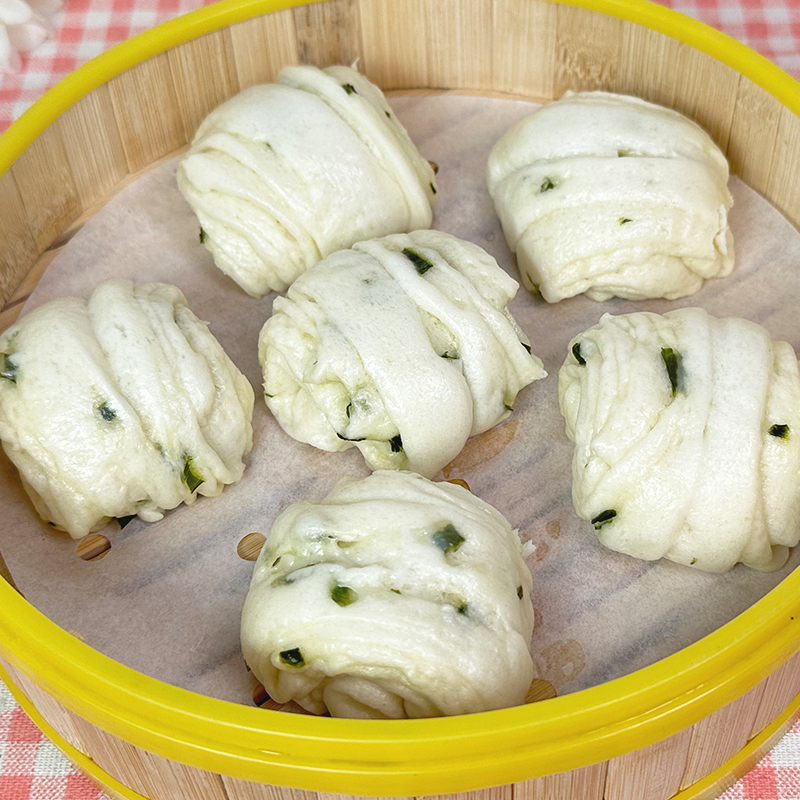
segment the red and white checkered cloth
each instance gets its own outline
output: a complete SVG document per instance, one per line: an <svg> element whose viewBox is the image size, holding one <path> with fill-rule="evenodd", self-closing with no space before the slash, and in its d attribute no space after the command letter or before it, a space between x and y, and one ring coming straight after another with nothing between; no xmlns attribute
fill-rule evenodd
<svg viewBox="0 0 800 800"><path fill-rule="evenodd" d="M169 19L207 4L207 0L67 0L65 9L58 15L56 36L24 59L21 74L0 76L0 133L61 77L113 45ZM0 800L107 800L106 795L98 791L35 727L0 682ZM714 26L751 47L800 80L800 0L659 0L662 4ZM768 755L738 783L722 795L722 800L800 800L800 721Z"/></svg>

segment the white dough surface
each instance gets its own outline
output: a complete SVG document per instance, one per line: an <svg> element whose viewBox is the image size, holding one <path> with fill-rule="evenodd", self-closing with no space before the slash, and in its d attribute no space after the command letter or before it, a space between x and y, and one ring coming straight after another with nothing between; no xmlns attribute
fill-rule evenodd
<svg viewBox="0 0 800 800"><path fill-rule="evenodd" d="M412 718L475 713L522 704L534 674L529 649L535 614L530 601L531 579L519 537L501 514L462 487L445 482L435 483L409 471L379 470L363 480L343 479L327 496L293 504L278 518L259 557L243 611L241 632L244 657L273 700L283 703L293 699L312 713L354 718Z"/></svg>
<svg viewBox="0 0 800 800"><path fill-rule="evenodd" d="M243 664L239 638L240 615L254 566L238 557L235 546L250 531L268 532L279 514L294 501L324 497L343 476L362 477L370 473L357 450L329 454L290 439L270 416L261 398L257 340L275 295L258 300L247 296L213 265L211 255L199 244L197 220L176 189L174 159L127 186L67 244L47 269L28 305L28 309L61 295L88 296L99 281L114 276L173 283L183 291L193 312L203 319L256 391L253 447L242 481L221 494L169 512L159 523L131 522L123 531L109 530L112 548L100 562L82 562L73 540L41 524L6 456L0 458L0 549L22 591L44 614L111 657L164 681L223 699L251 704L252 686ZM471 440L446 470L447 477L466 479L475 495L496 507L537 551L526 560L533 574L535 619L532 647L535 669L563 694L623 675L668 655L706 635L762 597L800 562L796 547L784 569L767 575L740 565L722 575L705 574L670 562L645 562L607 550L597 541L593 528L574 513L570 496L573 443L567 438L557 399L557 375L572 337L597 323L604 313L623 314L645 309L659 313L694 304L717 316L744 316L800 351L796 306L800 291L800 235L776 210L735 178L730 185L736 202L729 219L736 239L737 265L729 278L707 281L697 294L680 301L594 301L578 296L551 306L521 290L509 306L550 376L521 391L510 419ZM424 156L440 165L433 227L474 242L488 251L515 279L519 280L485 184L488 151L506 130L532 110L530 102L451 95L389 96L389 102Z"/></svg>

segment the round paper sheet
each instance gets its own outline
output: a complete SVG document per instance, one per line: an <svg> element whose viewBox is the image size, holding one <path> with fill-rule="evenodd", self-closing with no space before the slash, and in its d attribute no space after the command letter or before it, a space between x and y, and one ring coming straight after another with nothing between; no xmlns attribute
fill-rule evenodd
<svg viewBox="0 0 800 800"><path fill-rule="evenodd" d="M255 443L243 481L217 497L169 512L159 524L131 523L122 531L108 528L112 550L99 562L81 562L74 541L38 520L7 457L2 457L0 549L24 595L55 622L118 661L173 684L224 699L250 704L252 687L238 648L239 617L253 565L238 558L235 545L250 531L268 532L276 515L292 501L323 497L341 477L369 474L358 452L324 453L290 439L271 418L261 398L256 343L273 298L251 299L213 266L210 255L199 245L197 221L176 190L174 159L129 185L83 227L49 266L27 308L64 295L88 296L97 283L111 276L176 283L256 389ZM675 302L593 302L581 296L550 306L522 290L510 307L551 376L522 391L510 420L470 442L441 477L466 479L475 493L498 508L537 549L530 561L537 623L531 650L538 672L563 694L612 679L665 657L724 624L776 585L800 561L799 547L781 572L764 574L739 566L725 575L708 575L667 562L647 563L605 550L597 543L591 525L575 517L570 498L571 449L557 405L557 374L572 336L597 322L603 312L660 311L697 304L714 314L748 317L800 350L795 303L800 294L800 234L755 192L733 179L734 209L731 216L738 261L732 277L707 283L697 295ZM485 187L484 173L487 154L502 132L535 107L523 101L450 95L391 97L391 103L424 155L441 165L434 226L483 246L516 278L516 271Z"/></svg>

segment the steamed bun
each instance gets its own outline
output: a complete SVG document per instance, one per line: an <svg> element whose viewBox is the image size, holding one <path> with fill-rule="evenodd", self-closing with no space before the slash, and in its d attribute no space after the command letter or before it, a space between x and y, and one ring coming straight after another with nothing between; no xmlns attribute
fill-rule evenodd
<svg viewBox="0 0 800 800"><path fill-rule="evenodd" d="M470 713L522 704L534 673L529 649L533 627L532 582L518 535L499 512L459 486L429 481L413 472L379 471L362 480L343 479L323 501L294 503L279 516L257 561L242 615L241 636L245 660L272 698L281 704L293 700L313 713L356 718L426 717Z"/></svg>
<svg viewBox="0 0 800 800"><path fill-rule="evenodd" d="M717 319L700 308L685 308L665 314L639 313L616 317L605 315L599 324L575 338L559 376L559 398L568 436L575 442L573 465L573 503L579 516L593 523L600 541L611 549L647 560L663 558L711 572L728 571L738 562L763 571L780 568L800 536L800 380L796 355L787 342L774 342L764 327L738 318Z"/></svg>
<svg viewBox="0 0 800 800"><path fill-rule="evenodd" d="M190 310L182 293L174 286L158 283L137 286L123 280L109 280L98 286L88 301L73 297L54 300L25 315L0 337L0 438L7 454L16 466L40 516L77 539L107 524L111 518L137 515L148 522L160 519L166 509L195 501L197 494L217 496L226 485L240 480L244 470L243 456L251 449L254 394L251 387L207 328Z"/></svg>
<svg viewBox="0 0 800 800"><path fill-rule="evenodd" d="M701 128L677 112L632 97L601 92L567 93L562 99L543 106L510 129L491 150L488 167L488 184L510 248L515 252L523 284L530 290L538 289L549 303L583 293L595 301L616 296L632 299L663 297L673 299L695 293L707 278L728 276L733 266L733 242L727 218L733 201L727 187L729 167L721 151Z"/></svg>
<svg viewBox="0 0 800 800"><path fill-rule="evenodd" d="M360 243L330 256L299 278L284 298L277 298L259 339L259 359L263 369L266 403L284 430L296 439L332 452L357 446L373 469L410 469L431 478L460 452L469 437L491 428L510 414L518 391L545 375L540 359L531 354L527 339L505 307L519 287L480 247L437 231L418 231Z"/></svg>
<svg viewBox="0 0 800 800"><path fill-rule="evenodd" d="M284 67L276 84L254 85L219 106L199 126L191 147L178 166L178 186L200 220L201 240L213 255L217 265L253 297L286 289L299 275L322 258L357 241L430 226L436 189L433 169L420 155L378 88L354 69L337 65L321 70L311 66Z"/></svg>

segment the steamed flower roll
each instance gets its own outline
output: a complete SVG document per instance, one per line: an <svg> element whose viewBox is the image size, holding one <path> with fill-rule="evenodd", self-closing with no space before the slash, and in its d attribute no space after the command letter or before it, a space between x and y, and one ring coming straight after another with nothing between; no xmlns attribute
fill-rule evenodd
<svg viewBox="0 0 800 800"><path fill-rule="evenodd" d="M765 328L744 319L713 317L700 308L685 308L665 314L639 313L616 317L605 314L599 324L575 338L559 376L559 398L568 436L575 442L572 497L578 516L591 521L601 542L611 549L647 560L664 558L710 572L728 571L738 562L763 571L780 568L800 536L800 384L797 357L789 343L772 340Z"/></svg>
<svg viewBox="0 0 800 800"><path fill-rule="evenodd" d="M727 187L729 167L721 151L699 126L675 111L632 97L601 92L566 93L563 98L539 108L507 132L493 148L488 162L488 185L509 246L515 253L523 284L530 290L538 289L549 303L583 293L597 301L616 296L631 299L663 297L671 300L697 292L705 279L729 275L733 266L733 242L727 218L733 201Z"/></svg>
<svg viewBox="0 0 800 800"><path fill-rule="evenodd" d="M541 361L530 352L529 342L505 307L519 287L485 251L475 245L437 231L418 231L360 243L330 256L295 281L285 298L277 298L259 339L259 359L263 369L266 403L283 429L296 439L333 452L357 446L373 469L411 469L431 478L460 452L469 437L489 429L510 414L518 391L545 375Z"/></svg>
<svg viewBox="0 0 800 800"><path fill-rule="evenodd" d="M252 296L285 290L302 272L328 254L361 240L430 226L436 187L431 165L424 160L391 110L380 90L354 69L337 65L322 70L309 66L284 67L277 83L252 86L218 107L200 124L190 148L178 167L178 186L198 217L201 227L200 239L211 252L217 265Z"/></svg>
<svg viewBox="0 0 800 800"><path fill-rule="evenodd" d="M174 286L157 283L137 286L127 281L109 280L97 287L88 301L73 297L54 300L25 315L0 337L0 436L4 449L19 470L36 509L45 520L79 538L117 518L137 515L145 521L159 520L166 509L195 501L197 494L217 496L225 485L241 480L244 468L243 457L251 449L254 391L204 324L191 312L182 293Z"/></svg>
<svg viewBox="0 0 800 800"><path fill-rule="evenodd" d="M483 711L522 704L534 673L529 649L533 627L532 582L518 535L499 512L458 485L431 482L414 473L379 471L362 480L343 479L323 501L294 503L279 516L258 559L242 614L241 635L244 659L272 698L281 704L293 700L313 713L356 718L430 717Z"/></svg>

